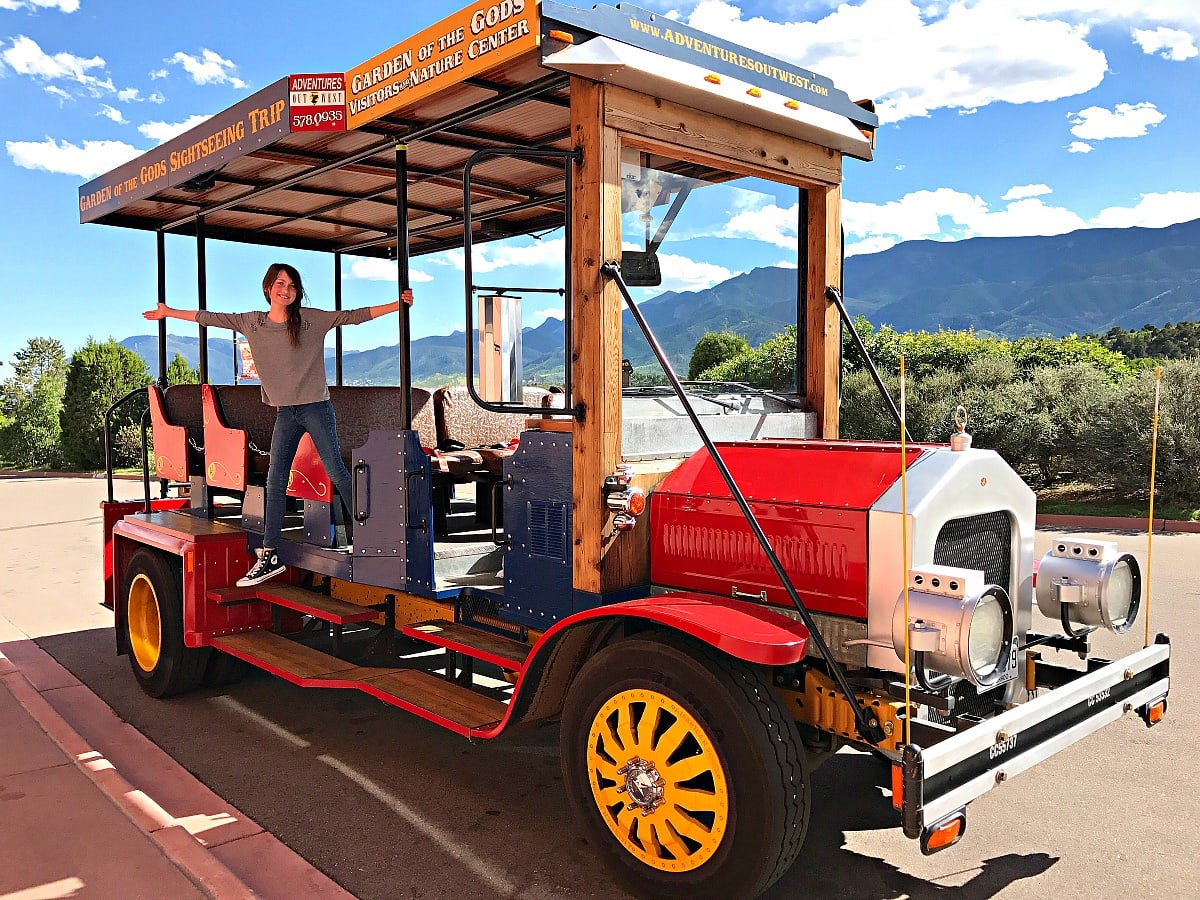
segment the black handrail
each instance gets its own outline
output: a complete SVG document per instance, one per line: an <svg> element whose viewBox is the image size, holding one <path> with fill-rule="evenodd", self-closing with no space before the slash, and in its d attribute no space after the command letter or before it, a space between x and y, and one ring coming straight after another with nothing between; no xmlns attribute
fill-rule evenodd
<svg viewBox="0 0 1200 900"><path fill-rule="evenodd" d="M568 407L563 413L550 412L551 415L572 415L579 421L583 420L584 408L581 403L573 408L569 407L573 393L570 355L572 350L571 273L572 235L571 228L572 206L572 165L583 159L579 149L563 150L552 148L498 148L479 149L467 160L463 170L463 239L465 298L466 387L469 395L477 405L492 412L525 414L531 416L547 415L547 409L516 404L490 402L480 397L474 385L474 335L473 294L480 288L473 284L473 237L472 232L471 173L475 165L482 160L492 156L531 157L550 157L562 159L564 168L564 198L565 210L564 233L564 384Z"/></svg>
<svg viewBox="0 0 1200 900"><path fill-rule="evenodd" d="M661 346L631 295L621 275L619 263L610 260L601 266L602 273L614 281L720 474L809 633L828 666L829 672L852 708L859 736L876 746L886 738L878 718L872 718L857 697L842 667L837 663L809 611L803 602L749 505L716 447L704 428L689 401L685 390Z"/></svg>
<svg viewBox="0 0 1200 900"><path fill-rule="evenodd" d="M134 397L147 391L145 386L131 391L110 405L105 414L103 433L104 458L107 482L107 496L108 502L115 502L114 490L113 469L111 458L111 438L112 416L115 411ZM143 444L143 451L147 448Z"/></svg>
<svg viewBox="0 0 1200 900"><path fill-rule="evenodd" d="M844 304L841 291L833 286L827 286L825 293L827 300L835 304L843 321L858 349L881 395L887 404L898 424L903 427L908 440L912 443L913 439L881 377L862 340Z"/></svg>
<svg viewBox="0 0 1200 900"><path fill-rule="evenodd" d="M148 515L152 510L152 500L150 494L150 479L148 455L148 445L147 434L150 417L150 411L148 407L143 413L140 420L141 440L142 451L141 456L142 472L144 492L145 511Z"/></svg>

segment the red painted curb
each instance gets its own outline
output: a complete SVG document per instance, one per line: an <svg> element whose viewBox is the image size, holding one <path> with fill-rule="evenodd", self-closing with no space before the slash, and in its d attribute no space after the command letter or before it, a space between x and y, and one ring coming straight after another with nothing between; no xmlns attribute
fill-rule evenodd
<svg viewBox="0 0 1200 900"><path fill-rule="evenodd" d="M1098 531L1135 531L1146 532L1149 518L1133 517L1099 517L1040 514L1036 518L1036 527L1083 528ZM1154 518L1154 533L1200 533L1200 522Z"/></svg>
<svg viewBox="0 0 1200 900"><path fill-rule="evenodd" d="M6 644L6 652L0 653L0 679L33 720L91 782L195 885L213 898L308 898L326 900L352 900L352 895L234 807L228 806L253 831L220 843L211 843L211 834L203 838L188 831L187 820L175 818L144 790L130 783L104 754L91 745L108 746L93 733L89 741L67 717L83 713L86 723L90 714L105 712L128 733L127 738L145 744L141 759L159 758L166 778L194 782L196 789L212 793L153 743L119 719L105 703L31 640L27 638ZM62 713L46 694L54 691L54 699L68 702ZM68 701L65 692L78 692ZM212 799L228 804L214 794Z"/></svg>
<svg viewBox="0 0 1200 900"><path fill-rule="evenodd" d="M19 670L15 669L2 677L17 701L84 775L93 783L144 833L156 844L166 857L200 888L216 898L252 898L256 896L237 876L148 796L132 787L101 754L88 746L63 717L56 712Z"/></svg>

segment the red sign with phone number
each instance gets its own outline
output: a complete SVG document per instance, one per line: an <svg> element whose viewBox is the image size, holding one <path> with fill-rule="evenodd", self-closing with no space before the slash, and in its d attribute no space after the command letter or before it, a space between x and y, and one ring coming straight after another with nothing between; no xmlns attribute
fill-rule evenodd
<svg viewBox="0 0 1200 900"><path fill-rule="evenodd" d="M342 131L346 129L345 78L344 73L327 73L323 74L294 74L289 77L289 126L292 133L303 132Z"/></svg>

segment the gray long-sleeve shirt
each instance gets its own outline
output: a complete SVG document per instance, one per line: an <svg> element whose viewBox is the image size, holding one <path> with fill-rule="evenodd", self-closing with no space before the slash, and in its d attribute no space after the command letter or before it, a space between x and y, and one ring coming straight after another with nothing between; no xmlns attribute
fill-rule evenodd
<svg viewBox="0 0 1200 900"><path fill-rule="evenodd" d="M297 405L321 401L329 398L324 362L324 342L327 332L336 326L363 323L371 318L369 306L351 310L333 311L302 307L299 345L293 347L288 336L287 323L275 323L269 319L266 311L235 313L197 311L196 321L203 326L228 328L246 335L259 376L263 402L274 407Z"/></svg>

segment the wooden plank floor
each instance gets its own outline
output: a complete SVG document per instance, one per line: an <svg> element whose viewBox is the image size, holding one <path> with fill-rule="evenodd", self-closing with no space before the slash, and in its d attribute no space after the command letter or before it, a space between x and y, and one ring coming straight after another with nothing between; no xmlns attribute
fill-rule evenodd
<svg viewBox="0 0 1200 900"><path fill-rule="evenodd" d="M213 646L219 649L235 650L262 661L280 670L301 678L320 678L357 669L357 665L295 642L268 631L263 630L225 636L213 640Z"/></svg>
<svg viewBox="0 0 1200 900"><path fill-rule="evenodd" d="M336 624L347 624L372 620L379 616L379 611L363 607L356 604L336 599L298 586L285 583L272 583L257 587L258 595L268 602L306 613Z"/></svg>
<svg viewBox="0 0 1200 900"><path fill-rule="evenodd" d="M507 710L507 704L475 693L466 688L420 670L406 670L365 680L366 682L382 691L464 727L476 729L496 723L503 718Z"/></svg>
<svg viewBox="0 0 1200 900"><path fill-rule="evenodd" d="M464 625L442 620L436 620L407 626L402 629L405 634L442 646L447 646L447 642L463 647L475 648L484 652L496 660L513 663L518 668L523 665L531 649L529 645Z"/></svg>

